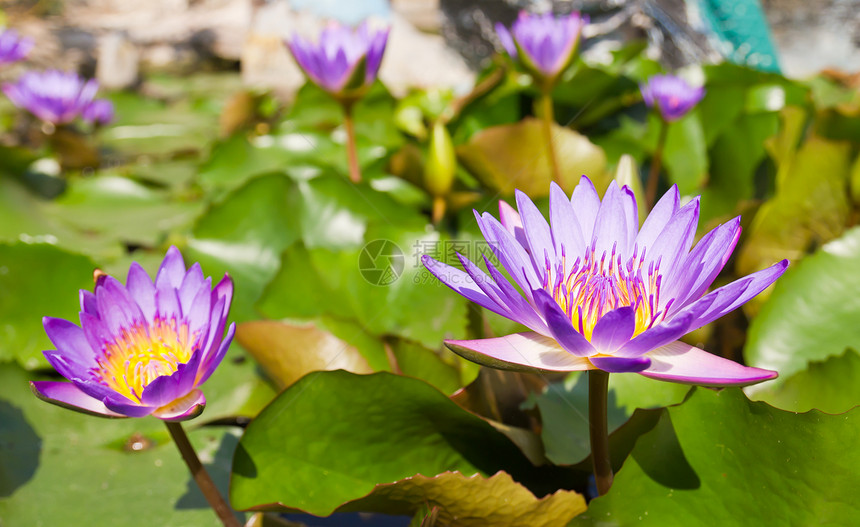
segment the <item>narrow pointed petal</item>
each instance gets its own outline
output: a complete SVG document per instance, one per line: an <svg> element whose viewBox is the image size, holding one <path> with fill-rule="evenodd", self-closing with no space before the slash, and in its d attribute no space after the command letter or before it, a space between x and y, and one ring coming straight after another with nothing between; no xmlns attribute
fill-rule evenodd
<svg viewBox="0 0 860 527"><path fill-rule="evenodd" d="M130 417L144 417L150 415L155 409L155 407L137 404L129 404L121 402L118 402L107 397L103 402L108 409L117 413Z"/></svg>
<svg viewBox="0 0 860 527"><path fill-rule="evenodd" d="M783 260L766 269L754 273L715 290L696 302L704 302L709 299L712 303L707 310L693 320L688 331L693 331L721 317L739 307L760 293L766 288L775 282L784 272L789 264L788 260ZM688 309L697 303L693 303Z"/></svg>
<svg viewBox="0 0 860 527"><path fill-rule="evenodd" d="M678 211L680 207L680 197L677 185L673 185L661 198L655 205L643 224L636 238L636 242L639 247L649 247L653 245L657 238L665 228L669 221Z"/></svg>
<svg viewBox="0 0 860 527"><path fill-rule="evenodd" d="M80 327L66 320L52 317L43 317L43 326L48 337L57 348L58 353L80 365L85 366L92 366L95 364L94 359L94 355L84 332Z"/></svg>
<svg viewBox="0 0 860 527"><path fill-rule="evenodd" d="M39 399L65 408L95 416L113 418L125 418L125 415L111 411L100 401L84 393L72 383L68 382L38 381L31 381L30 385L33 392Z"/></svg>
<svg viewBox="0 0 860 527"><path fill-rule="evenodd" d="M168 250L160 266L156 276L156 285L158 288L159 282L164 281L169 284L174 288L179 288L186 273L186 267L182 256L180 252L175 246L171 246Z"/></svg>
<svg viewBox="0 0 860 527"><path fill-rule="evenodd" d="M549 225L544 217L531 200L523 193L517 190L515 194L518 207L522 220L534 268L543 274L538 275L543 279L546 273L546 261L548 257L550 262L556 261L555 249Z"/></svg>
<svg viewBox="0 0 860 527"><path fill-rule="evenodd" d="M647 357L613 357L601 356L599 357L590 357L589 360L598 369L611 373L622 373L641 372L650 366L652 361Z"/></svg>
<svg viewBox="0 0 860 527"><path fill-rule="evenodd" d="M153 416L166 421L182 421L194 418L201 414L205 407L206 401L204 394L199 389L195 389L182 398L173 401L169 404L158 409L152 412Z"/></svg>
<svg viewBox="0 0 860 527"><path fill-rule="evenodd" d="M708 309L714 300L710 299L688 307L682 312L654 327L650 328L622 346L614 355L625 357L641 356L651 350L672 342L689 332L692 322Z"/></svg>
<svg viewBox="0 0 860 527"><path fill-rule="evenodd" d="M551 338L532 332L513 334L501 337L476 340L445 340L446 346L459 355L476 363L498 369L515 371L550 372L583 371L594 368L587 359L570 354L562 348Z"/></svg>
<svg viewBox="0 0 860 527"><path fill-rule="evenodd" d="M588 177L583 176L571 195L571 205L581 227L583 239L586 245L590 244L593 238L595 222L601 204L600 199L594 186Z"/></svg>
<svg viewBox="0 0 860 527"><path fill-rule="evenodd" d="M564 349L577 356L586 357L597 353L593 345L582 335L576 331L567 316L561 309L553 298L543 288L533 291L539 310L543 315L551 334Z"/></svg>
<svg viewBox="0 0 860 527"><path fill-rule="evenodd" d="M80 290L79 295L81 310L83 312L89 313L93 315L97 315L97 307L95 295L91 292L86 290Z"/></svg>
<svg viewBox="0 0 860 527"><path fill-rule="evenodd" d="M137 262L133 262L129 269L126 283L126 287L134 301L137 303L147 320L151 322L154 318L156 310L155 297L155 286L148 274Z"/></svg>
<svg viewBox="0 0 860 527"><path fill-rule="evenodd" d="M718 387L723 386L745 386L776 378L778 374L774 371L744 366L733 361L714 355L696 347L677 341L652 351L646 355L651 359L651 365L640 373L648 378L687 384Z"/></svg>
<svg viewBox="0 0 860 527"><path fill-rule="evenodd" d="M495 242L494 251L500 261L520 287L530 295L530 291L542 285L530 257L525 250L503 226L490 215L486 215L482 218L493 233Z"/></svg>
<svg viewBox="0 0 860 527"><path fill-rule="evenodd" d="M591 338L592 345L596 348L599 353L611 354L624 344L630 340L635 330L635 309L631 306L625 306L606 313L595 325Z"/></svg>
<svg viewBox="0 0 860 527"><path fill-rule="evenodd" d="M612 181L602 201L595 221L593 238L595 242L595 253L599 255L605 252L611 253L614 245L619 252L626 252L628 245L627 223L625 217L624 193L618 187L616 182Z"/></svg>
<svg viewBox="0 0 860 527"><path fill-rule="evenodd" d="M647 247L647 262L660 262L661 275L672 279L674 270L689 251L695 236L700 211L699 198L697 197L678 211L669 221L664 229L659 235L653 245Z"/></svg>
<svg viewBox="0 0 860 527"><path fill-rule="evenodd" d="M226 335L220 344L216 352L204 356L198 370L198 380L193 384L199 385L205 382L214 372L225 356L234 337L236 329L236 325L234 321L227 329Z"/></svg>
<svg viewBox="0 0 860 527"><path fill-rule="evenodd" d="M475 284L467 273L443 263L439 262L427 255L422 255L422 264L438 279L444 284L456 292L468 299L504 317L510 318L511 314L507 308L498 304L489 297Z"/></svg>
<svg viewBox="0 0 860 527"><path fill-rule="evenodd" d="M564 256L566 265L565 272L567 274L575 260L575 258L584 252L586 245L578 219L574 213L572 205L562 189L554 181L550 185L550 220L553 240L555 245L557 258Z"/></svg>
<svg viewBox="0 0 860 527"><path fill-rule="evenodd" d="M510 205L506 201L499 200L499 219L502 224L515 238L525 249L529 248L528 242L525 233L522 220L519 213Z"/></svg>

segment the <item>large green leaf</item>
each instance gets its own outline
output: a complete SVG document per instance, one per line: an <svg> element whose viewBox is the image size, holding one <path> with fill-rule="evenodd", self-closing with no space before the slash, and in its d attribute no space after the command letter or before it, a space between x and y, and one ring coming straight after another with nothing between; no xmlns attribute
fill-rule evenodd
<svg viewBox="0 0 860 527"><path fill-rule="evenodd" d="M342 371L310 373L286 390L249 425L236 452L231 483L231 501L238 509L301 510L317 515L328 515L349 502L368 496L380 485L389 484L420 474L430 478L448 471L457 471L466 476L494 474L504 469L518 479L533 470L527 460L509 440L484 421L460 408L441 393L421 381L387 373L360 376ZM416 497L391 498L415 509L425 500L422 492ZM452 498L458 502L475 499L456 493Z"/></svg>
<svg viewBox="0 0 860 527"><path fill-rule="evenodd" d="M162 192L155 191L127 178L107 175L102 175L95 177L75 180L50 209L51 215L82 231L130 244L153 246L163 241L168 232L189 227L195 218L202 210L202 203L174 199Z"/></svg>
<svg viewBox="0 0 860 527"><path fill-rule="evenodd" d="M809 250L839 236L844 230L849 214L849 199L848 192L852 145L847 142L835 142L813 136L805 141L798 151L782 161L779 167L777 192L775 197L760 208L755 217L746 242L740 252L737 265L739 274L744 275L762 269L783 258L794 260L802 258Z"/></svg>
<svg viewBox="0 0 860 527"><path fill-rule="evenodd" d="M238 189L210 209L198 222L188 243L186 256L189 261L199 261L207 273L217 277L228 271L234 281L236 294L233 301L232 314L239 321L259 318L253 310L253 305L270 279L274 276L280 265L280 253L296 239L298 232L292 183L284 176L275 174L254 179Z"/></svg>
<svg viewBox="0 0 860 527"><path fill-rule="evenodd" d="M587 512L576 519L573 525L613 526L630 525L689 526L705 523L711 525L851 525L860 514L860 508L855 489L860 487L860 450L852 447L860 430L857 410L844 415L832 416L814 411L804 414L780 411L765 404L748 401L740 390L730 389L719 392L698 389L683 405L669 408L655 429L640 438L630 457L619 472L609 493L592 501Z"/></svg>
<svg viewBox="0 0 860 527"><path fill-rule="evenodd" d="M78 289L93 289L92 273L96 266L88 257L67 252L50 244L29 244L19 243L11 245L0 244L0 332L0 361L14 359L29 369L48 365L41 351L55 349L42 328L42 316L52 316L77 322L79 309Z"/></svg>
<svg viewBox="0 0 860 527"><path fill-rule="evenodd" d="M30 391L26 372L8 364L0 366L0 384L3 388L0 398L0 525L120 525L132 527L156 525L220 525L216 515L208 506L178 452L170 443L162 425L153 418L117 420L100 419L70 411L38 400ZM222 493L226 490L230 459L238 441L236 428L205 428L190 431L190 439ZM126 438L118 444L111 439L118 437Z"/></svg>
<svg viewBox="0 0 860 527"><path fill-rule="evenodd" d="M845 233L842 237L827 244L811 256L791 266L782 278L777 282L772 294L752 323L745 351L746 362L752 366L778 370L781 378L761 386L747 388L750 395L772 401L764 394L777 387L780 383L805 370L810 362L820 362L843 354L847 348L860 350L860 330L857 322L860 317L860 298L856 293L860 287L860 228L855 227ZM814 385L823 388L830 382L829 377L810 373L803 383L812 383L810 396L814 395ZM852 374L853 368L829 369L837 379ZM847 392L842 403L860 402L856 393ZM805 402L817 407L815 397Z"/></svg>
<svg viewBox="0 0 860 527"><path fill-rule="evenodd" d="M515 124L494 126L477 133L466 143L456 148L459 158L466 168L489 186L505 194L512 194L515 188L533 197L547 196L552 173L543 125L539 119L527 118ZM609 178L606 156L602 149L577 132L554 124L552 128L553 143L564 188L570 193L583 174L589 176L598 188L606 188Z"/></svg>
<svg viewBox="0 0 860 527"><path fill-rule="evenodd" d="M702 185L708 174L708 161L704 129L698 110L694 109L678 121L670 123L663 152L663 164L671 182L677 184L680 192L686 195L693 194ZM652 114L649 119L649 126L656 128L656 117Z"/></svg>

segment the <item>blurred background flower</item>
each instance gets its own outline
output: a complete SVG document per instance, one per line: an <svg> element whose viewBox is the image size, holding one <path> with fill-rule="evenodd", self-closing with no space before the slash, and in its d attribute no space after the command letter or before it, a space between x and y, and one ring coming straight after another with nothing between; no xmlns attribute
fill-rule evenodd
<svg viewBox="0 0 860 527"><path fill-rule="evenodd" d="M15 29L0 28L0 65L3 65L19 61L27 57L34 44L34 39L19 36Z"/></svg>

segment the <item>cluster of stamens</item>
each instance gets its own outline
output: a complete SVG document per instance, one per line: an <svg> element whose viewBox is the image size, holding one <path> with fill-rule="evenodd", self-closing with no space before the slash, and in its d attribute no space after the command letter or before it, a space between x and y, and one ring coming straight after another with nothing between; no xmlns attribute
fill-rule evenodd
<svg viewBox="0 0 860 527"><path fill-rule="evenodd" d="M193 353L192 345L194 340L186 323L156 318L152 324L138 324L130 328L123 328L116 340L105 344L102 355L96 359L97 365L92 371L96 379L121 394L136 402L140 403L144 388L156 378L165 375L170 375L177 371L179 364L188 363Z"/></svg>
<svg viewBox="0 0 860 527"><path fill-rule="evenodd" d="M569 317L574 327L589 340L598 320L608 312L620 307L633 306L635 313L635 325L634 336L646 330L663 319L672 301L660 309L660 290L662 278L659 259L645 264L646 251L634 246L633 254L625 263L617 250L617 243L610 252L605 251L598 255L593 242L583 257L578 257L568 271L566 265L566 256L563 251L560 261L553 263L546 254L546 271L543 286L553 297L561 308Z"/></svg>

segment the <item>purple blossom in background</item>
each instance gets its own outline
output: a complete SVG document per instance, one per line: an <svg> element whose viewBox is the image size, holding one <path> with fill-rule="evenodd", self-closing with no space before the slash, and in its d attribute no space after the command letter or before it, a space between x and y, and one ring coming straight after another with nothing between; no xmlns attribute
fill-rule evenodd
<svg viewBox="0 0 860 527"><path fill-rule="evenodd" d="M82 115L83 120L90 123L96 123L102 125L112 122L114 117L114 109L113 105L110 101L103 99L97 99L93 101L83 110Z"/></svg>
<svg viewBox="0 0 860 527"><path fill-rule="evenodd" d="M98 278L94 292L80 290L80 326L66 320L48 317L43 318L45 330L57 350L43 352L50 364L70 382L31 381L33 392L43 400L81 412L108 417L140 417L151 415L167 421L185 420L199 415L205 405L205 397L197 387L206 381L224 357L235 332L235 324L231 324L225 337L224 332L233 292L233 283L227 275L213 289L211 278L205 278L197 262L187 272L181 253L171 246L158 271L154 282L136 261L131 265L125 287L113 277L103 275Z"/></svg>
<svg viewBox="0 0 860 527"><path fill-rule="evenodd" d="M67 123L82 115L93 101L98 89L98 83L94 80L84 81L75 73L50 70L43 72L26 72L14 83L3 84L3 91L15 105L27 110L41 120L57 125Z"/></svg>
<svg viewBox="0 0 860 527"><path fill-rule="evenodd" d="M562 16L556 17L549 13L541 15L529 13L522 11L512 25L510 32L502 24L496 23L496 32L505 50L513 59L518 60L525 66L544 77L551 78L561 73L570 63L574 57L583 27L587 24L587 17L583 17L577 12Z"/></svg>
<svg viewBox="0 0 860 527"><path fill-rule="evenodd" d="M634 192L613 182L601 201L591 181L583 175L570 200L554 182L550 190L550 224L525 194L516 192L518 211L500 202L500 222L488 213L476 216L480 228L514 285L485 258L489 274L458 254L465 272L423 256L424 265L447 286L481 306L532 329L528 332L479 340L445 342L452 350L470 360L499 369L542 371L570 371L598 369L608 372L638 372L647 377L674 382L713 386L746 385L774 378L777 372L744 366L679 341L680 337L738 308L774 282L789 265L786 260L705 294L729 258L741 232L739 217L708 232L691 251L699 216L699 197L681 207L677 186L664 194L640 228Z"/></svg>
<svg viewBox="0 0 860 527"><path fill-rule="evenodd" d="M20 37L16 31L11 29L0 29L0 65L4 65L19 61L25 58L33 47L34 43L32 39L25 37Z"/></svg>
<svg viewBox="0 0 860 527"><path fill-rule="evenodd" d="M704 97L705 91L703 87L693 87L680 77L669 75L654 75L645 83L639 85L645 103L649 108L656 107L665 121L670 122L678 120L694 107Z"/></svg>
<svg viewBox="0 0 860 527"><path fill-rule="evenodd" d="M297 35L286 43L296 61L309 78L316 84L325 90L335 95L344 95L349 92L360 91L373 83L377 75L385 48L389 32L389 28L371 28L366 20L355 29L337 24L330 25L321 32L317 43L313 43ZM357 70L364 64L362 72Z"/></svg>

